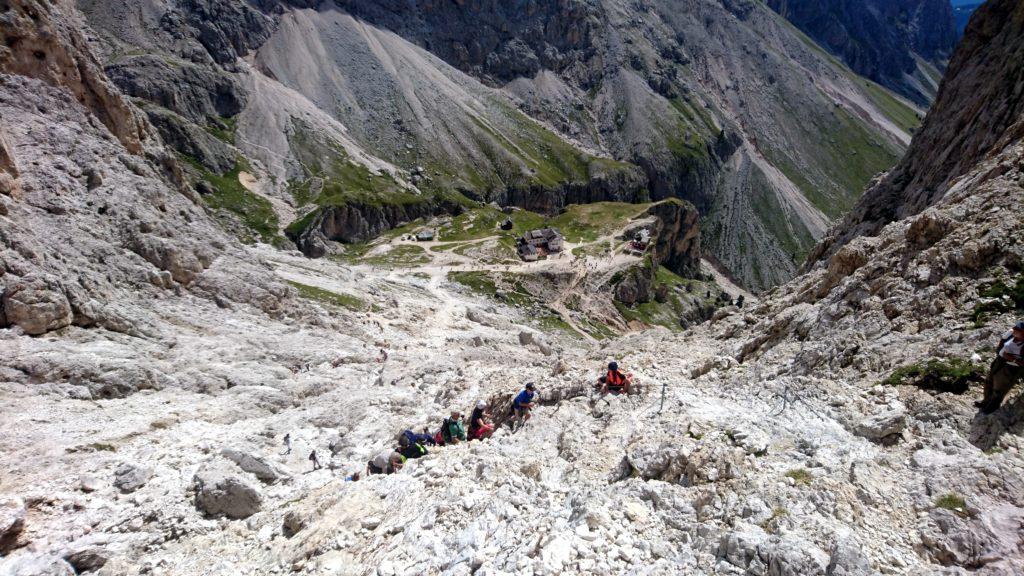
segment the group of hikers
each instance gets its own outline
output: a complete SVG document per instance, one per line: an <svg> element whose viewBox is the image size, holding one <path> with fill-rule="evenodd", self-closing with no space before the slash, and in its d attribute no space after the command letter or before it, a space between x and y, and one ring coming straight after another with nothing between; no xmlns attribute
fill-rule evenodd
<svg viewBox="0 0 1024 576"><path fill-rule="evenodd" d="M485 440L493 434L496 427L487 402L480 400L470 414L467 428L460 411L454 409L436 432L431 433L427 427L420 433L405 429L398 437L397 447L384 450L374 455L367 463L366 474L390 474L400 471L408 460L423 457L429 453L429 447L452 445L475 440ZM983 399L974 403L982 414L992 414L998 409L1011 389L1024 375L1024 320L1018 322L999 340L996 356L993 360L984 383ZM621 371L615 361L609 363L605 372L599 377L595 386L603 394L629 394L633 388L633 375ZM535 383L527 383L513 399L509 412L513 433L530 419L537 392ZM322 467L314 450L309 457L315 470ZM291 453L291 437L287 434L284 439L287 453ZM358 472L347 477L346 480L358 480L361 476Z"/></svg>
<svg viewBox="0 0 1024 576"><path fill-rule="evenodd" d="M405 429L397 438L397 447L385 449L377 453L367 462L366 473L370 475L377 474L390 474L400 471L408 460L423 457L429 453L429 447L451 445L476 440L485 440L493 434L496 427L487 402L480 400L470 415L467 429L460 411L454 410L443 421L438 431L432 434L427 427L420 433ZM536 385L530 382L513 398L509 411L513 433L531 418L531 411L534 407L537 391ZM629 394L632 384L632 375L620 372L617 362L611 362L606 372L598 379L596 387L604 394Z"/></svg>

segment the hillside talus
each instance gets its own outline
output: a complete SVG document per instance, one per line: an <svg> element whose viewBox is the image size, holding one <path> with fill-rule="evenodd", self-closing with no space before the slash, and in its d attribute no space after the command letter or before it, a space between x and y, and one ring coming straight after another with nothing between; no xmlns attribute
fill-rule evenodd
<svg viewBox="0 0 1024 576"><path fill-rule="evenodd" d="M816 576L901 574L1006 576L1024 573L1024 394L1016 389L998 411L984 416L972 407L997 340L1024 310L1024 252L1014 240L1024 234L1024 143L1015 129L1021 114L996 87L1016 86L1023 60L1012 59L1017 2L993 0L974 19L943 92L968 85L997 102L971 101L979 120L952 141L980 147L949 188L918 207L918 194L896 194L890 220L821 250L820 264L744 307L722 306L710 320L679 333L657 328L590 341L520 304L520 295L430 266L416 269L305 256L263 243L246 245L224 230L214 200L247 195L209 172L203 176L225 190L199 192L177 178L161 135L146 140L139 155L75 92L79 84L1 70L0 83L0 470L0 574L16 576L234 576L239 574L364 575L653 574ZM234 59L247 103L235 122L224 121L215 138L237 151L248 129L268 135L262 146L283 153L233 170L269 203L266 171L287 167L299 152L310 170L306 184L341 195L325 170L345 152L345 167L333 166L335 182L362 182L403 202L421 198L409 172L360 148L357 134L297 91ZM490 439L434 448L396 473L352 478L405 429L436 431L443 417L487 401L498 422L507 422L511 399L529 381L541 390L530 420L516 431L502 425ZM132 20L154 18L183 32L167 35L175 46L209 68L209 46L252 53L230 23L261 31L274 10L201 4L188 13L235 18L188 18L164 5L125 14L123 33L137 33ZM692 208L672 201L659 209L658 255L687 263L696 257ZM709 28L771 22L759 3L732 0L708 5ZM440 59L328 9L338 26L325 39L359 33L428 63ZM635 377L637 395L600 397L592 385L613 359ZM768 175L772 166L747 143L733 143L734 173ZM961 120L962 107L935 107L920 137ZM337 154L319 165L308 162L328 140ZM622 7L618 3L566 2L559 7ZM144 134L153 134L148 113L134 112ZM288 18L322 18L281 8ZM299 126L310 138L287 142ZM327 83L345 80L322 67ZM471 10L500 4L466 1ZM715 18L726 5L735 20ZM67 14L46 4L50 19Z"/></svg>

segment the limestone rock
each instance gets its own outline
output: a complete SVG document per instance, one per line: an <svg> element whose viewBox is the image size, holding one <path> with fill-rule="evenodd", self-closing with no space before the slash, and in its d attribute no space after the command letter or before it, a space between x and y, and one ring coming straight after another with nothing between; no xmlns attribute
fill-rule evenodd
<svg viewBox="0 0 1024 576"><path fill-rule="evenodd" d="M27 276L9 283L2 296L2 302L7 323L21 327L27 334L38 335L70 325L73 318L71 306L59 280L46 276Z"/></svg>
<svg viewBox="0 0 1024 576"><path fill-rule="evenodd" d="M0 498L0 553L5 554L12 550L17 542L18 538L25 526L25 522L26 508L24 502L19 498L11 496Z"/></svg>
<svg viewBox="0 0 1024 576"><path fill-rule="evenodd" d="M152 469L148 467L125 463L115 470L114 486L119 489L122 493L130 493L137 490L147 483L152 475Z"/></svg>
<svg viewBox="0 0 1024 576"><path fill-rule="evenodd" d="M858 435L876 441L880 441L886 438L901 433L906 424L906 412L902 409L894 409L871 415L856 424L855 430Z"/></svg>
<svg viewBox="0 0 1024 576"><path fill-rule="evenodd" d="M193 479L193 485L195 492L195 500L197 508L212 516L223 516L234 519L246 518L259 511L261 507L263 498L258 489L241 476L221 468L205 468L196 473Z"/></svg>
<svg viewBox="0 0 1024 576"><path fill-rule="evenodd" d="M224 457L238 465L243 471L251 473L265 483L274 483L288 476L288 474L262 456L258 456L245 451L233 448L224 448L221 453Z"/></svg>

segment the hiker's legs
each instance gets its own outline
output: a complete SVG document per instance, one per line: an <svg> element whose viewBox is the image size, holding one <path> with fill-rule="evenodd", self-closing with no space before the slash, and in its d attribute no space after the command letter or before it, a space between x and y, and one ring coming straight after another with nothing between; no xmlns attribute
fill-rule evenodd
<svg viewBox="0 0 1024 576"><path fill-rule="evenodd" d="M986 412L992 412L999 408L1006 396L1024 372L1022 369L1003 362L1002 366L999 370L992 373L991 378L991 394L985 405L981 408Z"/></svg>
<svg viewBox="0 0 1024 576"><path fill-rule="evenodd" d="M992 362L984 383L982 404L987 404L993 395L994 378L997 373L999 373L1006 364L1005 360L997 356Z"/></svg>

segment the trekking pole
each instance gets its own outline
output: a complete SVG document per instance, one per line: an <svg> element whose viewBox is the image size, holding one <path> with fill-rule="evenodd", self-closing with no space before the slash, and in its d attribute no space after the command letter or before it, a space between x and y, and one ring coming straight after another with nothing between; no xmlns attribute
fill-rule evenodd
<svg viewBox="0 0 1024 576"><path fill-rule="evenodd" d="M664 404L667 384L667 381L663 381L662 387L661 394L660 404L658 413L660 414L662 412Z"/></svg>

